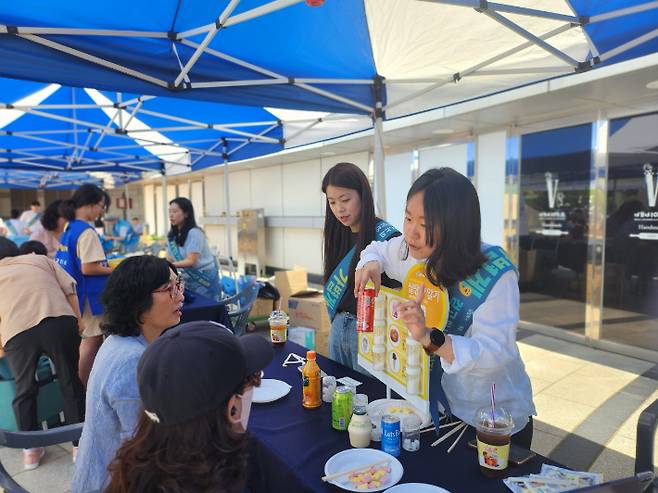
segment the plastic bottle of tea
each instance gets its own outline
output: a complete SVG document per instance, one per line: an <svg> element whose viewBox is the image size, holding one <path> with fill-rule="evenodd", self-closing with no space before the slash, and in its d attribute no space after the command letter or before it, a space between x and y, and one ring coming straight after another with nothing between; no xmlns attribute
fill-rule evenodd
<svg viewBox="0 0 658 493"><path fill-rule="evenodd" d="M303 388L303 396L302 405L307 408L315 408L321 406L322 402L321 397L321 371L316 361L316 351L307 351L307 360L302 370Z"/></svg>

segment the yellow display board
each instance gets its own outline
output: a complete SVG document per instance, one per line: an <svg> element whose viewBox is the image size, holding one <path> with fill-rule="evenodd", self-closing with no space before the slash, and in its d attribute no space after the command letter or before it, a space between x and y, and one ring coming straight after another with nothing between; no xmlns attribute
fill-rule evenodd
<svg viewBox="0 0 658 493"><path fill-rule="evenodd" d="M359 351L358 363L375 377L392 389L418 409L427 413L429 409L429 358L420 344L413 340L403 321L398 317L397 304L416 299L420 289L424 291L421 307L425 313L426 327L435 327L442 330L446 325L449 309L449 300L447 291L434 285L427 279L424 270L426 265L421 263L413 267L408 273L400 291L382 287L375 303L375 327L373 332L358 333Z"/></svg>

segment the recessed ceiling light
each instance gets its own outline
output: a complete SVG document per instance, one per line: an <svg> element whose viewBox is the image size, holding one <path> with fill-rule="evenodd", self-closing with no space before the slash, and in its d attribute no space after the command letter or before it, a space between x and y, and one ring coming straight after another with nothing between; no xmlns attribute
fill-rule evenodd
<svg viewBox="0 0 658 493"><path fill-rule="evenodd" d="M646 88L654 90L658 90L658 80L654 80L646 84Z"/></svg>
<svg viewBox="0 0 658 493"><path fill-rule="evenodd" d="M432 134L445 135L454 133L454 130L449 128L441 128L439 129L434 130L431 132Z"/></svg>

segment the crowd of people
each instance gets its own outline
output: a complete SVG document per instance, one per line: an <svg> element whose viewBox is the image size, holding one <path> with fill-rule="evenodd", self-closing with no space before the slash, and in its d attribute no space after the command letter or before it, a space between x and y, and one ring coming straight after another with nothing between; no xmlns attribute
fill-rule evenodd
<svg viewBox="0 0 658 493"><path fill-rule="evenodd" d="M17 295L0 299L0 339L17 386L13 407L20 430L37 429L35 369L39 356L46 354L54 363L64 398L66 423L85 422L79 445L74 443L75 471L72 492L104 491L113 492L245 491L248 473L248 423L252 392L273 355L271 344L260 336L235 336L226 328L210 321L179 324L186 292L214 299L222 297L216 258L210 253L206 236L196 222L192 202L179 196L169 203L170 230L167 236L167 258L145 255L128 257L114 269L108 267L101 239L92 224L106 212L108 194L94 185L82 185L69 200L51 203L40 217L41 227L31 233L36 237L18 247L9 238L0 238L0 287ZM470 180L449 168L431 169L418 178L408 192L402 233L375 215L373 196L367 178L357 165L341 162L329 170L320 186L327 202L324 230L324 293L331 322L329 358L367 374L357 363L356 298L370 281L375 286L399 287L412 267L422 264L427 281L448 291L451 301L447 327L428 327L421 305L425 291L397 307L411 335L434 360L430 375L430 399L433 417L441 409L474 426L475 410L488 404L490 385L495 382L497 403L509 411L514 419L513 441L530 449L535 411L530 383L515 341L519 312L518 274L501 247L481 243L479 199ZM115 221L111 241L127 242L129 223ZM25 468L37 467L44 450L25 450ZM484 276L489 281L476 298L464 284ZM31 215L17 225L23 233L34 225Z"/></svg>

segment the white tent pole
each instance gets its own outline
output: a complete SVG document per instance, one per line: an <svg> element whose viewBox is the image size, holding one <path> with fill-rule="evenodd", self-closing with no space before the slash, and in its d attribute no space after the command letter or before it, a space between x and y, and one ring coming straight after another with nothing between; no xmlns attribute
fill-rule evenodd
<svg viewBox="0 0 658 493"><path fill-rule="evenodd" d="M167 176L165 166L163 162L161 169L162 179L161 181L162 185L162 205L163 209L162 232L162 236L166 237L167 233L168 215L168 208L167 185Z"/></svg>
<svg viewBox="0 0 658 493"><path fill-rule="evenodd" d="M532 41L528 41L499 54L465 70L460 72L445 80L437 82L428 87L389 103L384 108L385 111L422 95L446 84L471 75L477 71L483 68L535 45ZM569 30L575 27L570 24L566 24L539 36L540 39L545 40Z"/></svg>
<svg viewBox="0 0 658 493"><path fill-rule="evenodd" d="M382 99L383 81L381 77L377 76L374 84L376 103L374 114L374 179L376 203L377 207L376 213L380 218L385 220L387 216L386 209L385 178L385 160L383 136L383 108Z"/></svg>
<svg viewBox="0 0 658 493"><path fill-rule="evenodd" d="M154 38L159 38L168 39L168 32L136 31L114 30L83 29L65 28L43 27L35 27L19 26L15 28L18 34L59 35L80 36L96 36L129 37ZM0 33L8 33L7 25L0 25Z"/></svg>
<svg viewBox="0 0 658 493"><path fill-rule="evenodd" d="M123 113L121 109L118 110L119 120L119 128L122 130L126 129L125 128L123 122ZM122 99L122 94L119 92L116 93L117 99L117 103L120 107Z"/></svg>
<svg viewBox="0 0 658 493"><path fill-rule="evenodd" d="M554 47L537 36L531 33L505 17L494 11L486 10L483 13L497 22L541 48L554 56L575 67L579 66L579 62L560 50Z"/></svg>
<svg viewBox="0 0 658 493"><path fill-rule="evenodd" d="M233 275L236 293L239 293L238 277L234 269L232 250L232 239L231 216L229 189L229 174L228 169L229 165L228 146L227 142L222 138L222 146L224 158L224 192L226 219L225 225L226 243L228 250L227 255L230 271Z"/></svg>
<svg viewBox="0 0 658 493"><path fill-rule="evenodd" d="M619 17L633 14L645 11L654 9L658 9L658 1L651 1L643 4L633 6L593 16L589 18L590 23L595 23L608 20Z"/></svg>
<svg viewBox="0 0 658 493"><path fill-rule="evenodd" d="M140 79L162 87L168 88L168 84L162 80L137 71L106 60L98 57L50 40L33 35L19 35L18 36L28 40L71 55L88 61Z"/></svg>
<svg viewBox="0 0 658 493"><path fill-rule="evenodd" d="M601 61L604 61L618 55L635 47L651 40L658 37L658 29L655 29L641 36L640 36L604 53L600 54L599 57Z"/></svg>
<svg viewBox="0 0 658 493"><path fill-rule="evenodd" d="M197 61L205 49L211 42L240 2L240 0L231 0L217 19L215 23L211 25L209 30L200 45L195 51L176 78L173 84L174 87L178 87Z"/></svg>
<svg viewBox="0 0 658 493"><path fill-rule="evenodd" d="M129 194L128 183L126 182L125 181L124 186L125 207L123 212L124 220L128 220L128 210L130 198L129 199Z"/></svg>
<svg viewBox="0 0 658 493"><path fill-rule="evenodd" d="M254 142L252 139L247 139L246 141L235 147L231 150L228 153L229 156L241 149L247 145ZM278 124L275 124L262 131L261 134L265 134L269 132L278 126ZM224 139L227 140L228 142L228 139Z"/></svg>
<svg viewBox="0 0 658 493"><path fill-rule="evenodd" d="M435 3L473 8L477 10L489 10L533 17L543 18L580 24L581 20L576 16L529 8L491 2L485 2L483 7L483 3L479 0L423 0Z"/></svg>

